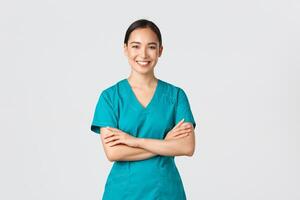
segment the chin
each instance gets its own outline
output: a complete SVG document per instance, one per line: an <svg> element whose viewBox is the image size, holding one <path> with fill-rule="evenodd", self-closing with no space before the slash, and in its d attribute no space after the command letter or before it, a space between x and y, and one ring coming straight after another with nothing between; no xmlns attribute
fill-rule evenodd
<svg viewBox="0 0 300 200"><path fill-rule="evenodd" d="M155 69L154 68L153 66L145 67L138 66L134 65L136 66L132 67L134 71L135 71L142 74L146 74L151 72Z"/></svg>
<svg viewBox="0 0 300 200"><path fill-rule="evenodd" d="M140 74L144 74L153 73L151 72L155 69L151 68L148 68L142 69L139 67L133 67L132 69L138 73Z"/></svg>

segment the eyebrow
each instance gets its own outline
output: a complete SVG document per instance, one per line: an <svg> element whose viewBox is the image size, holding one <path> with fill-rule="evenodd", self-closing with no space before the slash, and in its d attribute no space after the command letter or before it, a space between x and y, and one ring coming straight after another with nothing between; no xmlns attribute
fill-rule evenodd
<svg viewBox="0 0 300 200"><path fill-rule="evenodd" d="M149 42L148 45L153 45L151 44L157 45L157 43L153 42ZM135 43L138 44L142 44L140 42L136 42L134 41L129 44Z"/></svg>

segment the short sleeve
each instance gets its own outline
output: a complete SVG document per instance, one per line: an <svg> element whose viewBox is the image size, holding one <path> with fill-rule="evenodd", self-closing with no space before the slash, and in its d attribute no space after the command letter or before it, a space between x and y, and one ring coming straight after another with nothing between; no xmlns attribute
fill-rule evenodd
<svg viewBox="0 0 300 200"><path fill-rule="evenodd" d="M113 105L111 99L110 99L108 94L104 92L102 92L99 97L96 105L92 122L90 129L94 132L100 134L100 127L104 127L108 126L112 127L117 128L117 117L115 112L114 111Z"/></svg>
<svg viewBox="0 0 300 200"><path fill-rule="evenodd" d="M195 129L196 125L191 109L188 99L187 95L186 94L183 89L179 88L177 95L177 99L175 119L175 124L176 124L181 120L184 118L184 122L189 122L193 124L193 125Z"/></svg>

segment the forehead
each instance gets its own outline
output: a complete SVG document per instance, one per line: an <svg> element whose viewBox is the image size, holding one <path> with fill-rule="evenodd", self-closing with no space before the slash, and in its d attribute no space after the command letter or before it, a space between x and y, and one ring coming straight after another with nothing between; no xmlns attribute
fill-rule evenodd
<svg viewBox="0 0 300 200"><path fill-rule="evenodd" d="M138 28L131 32L129 39L129 43L132 42L146 43L150 43L154 42L157 43L159 42L157 37L155 33L149 28Z"/></svg>

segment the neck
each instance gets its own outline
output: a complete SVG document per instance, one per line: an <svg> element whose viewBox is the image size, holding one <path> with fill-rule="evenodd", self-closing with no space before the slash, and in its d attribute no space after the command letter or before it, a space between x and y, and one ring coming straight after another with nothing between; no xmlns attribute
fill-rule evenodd
<svg viewBox="0 0 300 200"><path fill-rule="evenodd" d="M129 77L128 76L128 80L133 86L146 87L150 87L154 85L157 81L157 79L154 75L154 73L148 74L139 74L132 71Z"/></svg>

